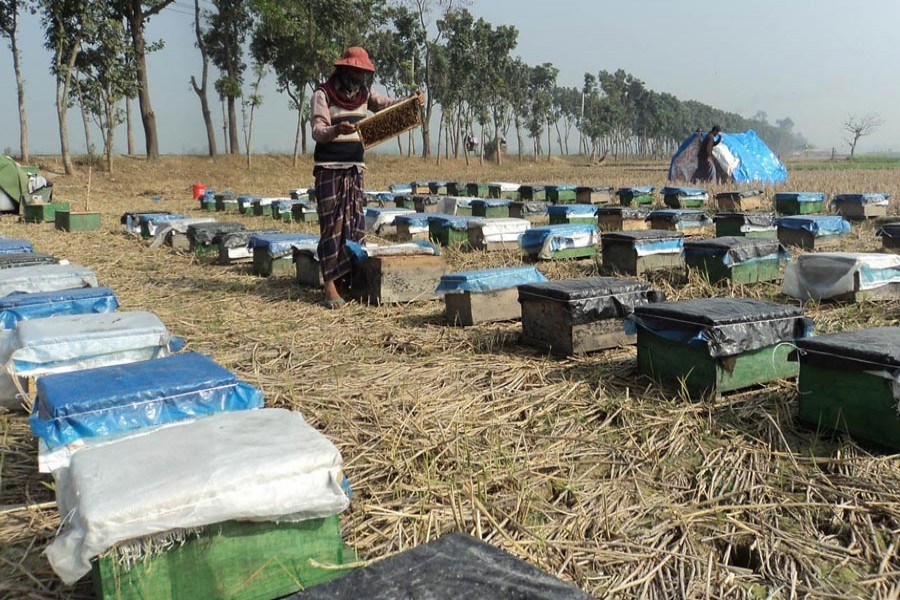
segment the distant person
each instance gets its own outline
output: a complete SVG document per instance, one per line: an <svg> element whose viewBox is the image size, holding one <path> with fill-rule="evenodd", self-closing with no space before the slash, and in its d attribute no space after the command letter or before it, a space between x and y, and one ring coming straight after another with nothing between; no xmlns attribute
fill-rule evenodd
<svg viewBox="0 0 900 600"><path fill-rule="evenodd" d="M713 148L721 142L721 129L718 125L714 125L712 129L701 139L698 154L698 162L697 167L692 177L692 183L699 182L704 182L717 183L717 174L715 164L713 157ZM696 135L699 137L703 136L698 128Z"/></svg>
<svg viewBox="0 0 900 600"><path fill-rule="evenodd" d="M479 139L470 133L466 136L465 141L466 150L471 153L477 149L479 145Z"/></svg>
<svg viewBox="0 0 900 600"><path fill-rule="evenodd" d="M363 242L365 238L364 199L363 191L364 149L355 124L367 115L367 111L378 112L398 102L370 90L375 68L363 47L348 47L341 59L334 63L335 69L328 80L316 88L311 101L312 136L316 143L314 154L314 173L320 236L317 251L324 281L322 306L335 309L344 303L341 293L347 291L343 279L350 273L351 267L345 248L348 241ZM419 102L424 104L424 94L416 91Z"/></svg>

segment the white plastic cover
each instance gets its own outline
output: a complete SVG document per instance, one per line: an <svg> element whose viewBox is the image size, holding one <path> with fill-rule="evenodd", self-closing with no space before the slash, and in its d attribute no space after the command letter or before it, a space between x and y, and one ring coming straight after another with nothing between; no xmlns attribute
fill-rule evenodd
<svg viewBox="0 0 900 600"><path fill-rule="evenodd" d="M794 298L820 300L855 292L877 288L887 284L900 282L900 256L891 254L867 253L811 253L802 255L787 265L783 283L783 290L785 294Z"/></svg>
<svg viewBox="0 0 900 600"><path fill-rule="evenodd" d="M170 233L175 232L186 234L189 226L194 224L216 222L216 219L211 217L202 217L198 218L192 218L169 221L164 221L156 223L155 233L153 233L154 239L150 246L152 248L158 248L162 246Z"/></svg>
<svg viewBox="0 0 900 600"><path fill-rule="evenodd" d="M389 226L394 224L394 220L397 215L415 213L416 211L408 209L393 209L389 208L383 209L370 209L366 209L365 217L366 227L366 231L372 233L378 233L383 226Z"/></svg>
<svg viewBox="0 0 900 600"><path fill-rule="evenodd" d="M518 183L506 182L489 182L488 185L491 186L499 186L501 192L517 192L522 185Z"/></svg>
<svg viewBox="0 0 900 600"><path fill-rule="evenodd" d="M19 267L0 270L0 297L16 292L29 293L57 291L87 287L98 287L98 281L94 272L84 266L68 264L52 264L27 267Z"/></svg>
<svg viewBox="0 0 900 600"><path fill-rule="evenodd" d="M551 259L555 251L565 250L570 249L585 248L599 244L600 237L597 232L579 232L572 234L563 234L551 235L547 237L540 251L537 256L542 259Z"/></svg>
<svg viewBox="0 0 900 600"><path fill-rule="evenodd" d="M523 232L531 227L531 222L526 219L510 218L499 218L495 219L475 219L468 222L468 229L480 229L485 242L489 243L500 242L515 242Z"/></svg>
<svg viewBox="0 0 900 600"><path fill-rule="evenodd" d="M283 409L264 409L220 414L78 452L72 458L69 468L56 472L57 501L62 523L59 534L46 550L51 567L69 585L90 571L90 560L118 542L176 529L200 527L229 520L294 521L330 516L346 509L350 502L341 488L342 460L339 451L328 439L307 424L299 413Z"/></svg>

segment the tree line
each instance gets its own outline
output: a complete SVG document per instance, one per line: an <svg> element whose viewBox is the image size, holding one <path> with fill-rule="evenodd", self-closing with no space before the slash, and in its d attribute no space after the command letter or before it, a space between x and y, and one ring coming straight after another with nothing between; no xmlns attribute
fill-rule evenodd
<svg viewBox="0 0 900 600"><path fill-rule="evenodd" d="M717 123L726 131L754 130L778 153L787 153L807 146L789 117L770 124L762 111L750 118L647 88L642 80L622 70L585 73L581 88L558 85L559 68L549 62L531 66L515 55L519 33L512 25L495 26L469 12L465 0L192 0L195 44L201 59L201 72L189 79L206 128L209 156L219 154L211 102L220 102L226 153L245 152L250 165L254 113L262 105L261 82L270 75L296 115L293 158L308 151L309 102L313 89L330 75L333 61L350 45L364 45L378 68L375 81L397 97L420 89L426 93L419 150L412 135L407 138L405 153L428 156L503 160L507 135L516 135L518 156L550 156L554 146L563 154L663 157L671 154L691 131ZM146 40L145 25L177 0L0 0L0 33L9 40L18 90L22 160L28 162L26 111L17 38L20 15L33 15L41 20L45 47L51 55L50 72L55 78L60 151L66 173L73 172L66 117L71 106L80 109L87 147L92 153L91 122L100 128L107 170L113 169L113 135L117 127L126 124L129 155L133 153L132 103L136 99L148 158L159 158L159 146L146 55L163 47L164 40ZM483 142L472 158L464 139L478 135ZM219 75L210 83L211 66ZM403 139L397 138L399 150L404 153Z"/></svg>

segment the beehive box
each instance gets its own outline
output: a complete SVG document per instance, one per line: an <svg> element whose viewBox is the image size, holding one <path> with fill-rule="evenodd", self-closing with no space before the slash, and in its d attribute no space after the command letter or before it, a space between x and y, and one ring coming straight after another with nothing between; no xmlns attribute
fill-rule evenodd
<svg viewBox="0 0 900 600"><path fill-rule="evenodd" d="M649 272L674 269L683 270L684 266L682 254L684 243L684 235L679 232L655 230L639 230L634 231L602 233L601 237L603 272L610 275L614 274L639 276Z"/></svg>
<svg viewBox="0 0 900 600"><path fill-rule="evenodd" d="M612 200L612 188L608 187L599 187L579 186L575 188L575 202L579 204L609 204Z"/></svg>
<svg viewBox="0 0 900 600"><path fill-rule="evenodd" d="M653 379L680 388L684 387L694 397L723 393L796 376L798 365L787 360L794 342L812 334L812 322L804 316L800 307L743 298L709 298L635 307L630 323L637 330L637 359L639 371Z"/></svg>
<svg viewBox="0 0 900 600"><path fill-rule="evenodd" d="M219 212L239 213L239 206L237 198L227 193L215 194L215 210Z"/></svg>
<svg viewBox="0 0 900 600"><path fill-rule="evenodd" d="M411 195L395 195L394 200L394 204L396 208L402 209L415 210L415 198Z"/></svg>
<svg viewBox="0 0 900 600"><path fill-rule="evenodd" d="M429 218L433 217L438 218L442 217L451 218L455 215L441 213L429 212L423 213L417 212L415 213L405 214L396 216L394 220L394 224L396 231L396 238L400 241L426 241L430 239L429 226Z"/></svg>
<svg viewBox="0 0 900 600"><path fill-rule="evenodd" d="M633 207L599 207L596 212L597 216L598 226L602 232L621 231L646 230L650 228L650 224L646 220L650 210Z"/></svg>
<svg viewBox="0 0 900 600"><path fill-rule="evenodd" d="M626 332L623 321L638 305L664 301L664 295L651 290L650 284L636 280L607 277L591 277L521 285L518 290L522 314L522 340L524 344L558 355L570 355L597 351L635 343L634 335Z"/></svg>
<svg viewBox="0 0 900 600"><path fill-rule="evenodd" d="M654 186L642 186L640 187L627 187L619 188L616 193L622 206L643 206L648 207L653 205L654 201L653 194Z"/></svg>
<svg viewBox="0 0 900 600"><path fill-rule="evenodd" d="M252 203L255 198L245 195L240 195L236 197L238 205L238 212L243 215L252 216L253 212L253 208Z"/></svg>
<svg viewBox="0 0 900 600"><path fill-rule="evenodd" d="M599 232L595 225L585 224L569 224L567 225L551 225L532 228L524 232L519 239L519 244L526 256L532 260L550 260L592 258L596 256L599 239Z"/></svg>
<svg viewBox="0 0 900 600"><path fill-rule="evenodd" d="M397 216L405 214L413 214L415 211L411 209L395 208L365 208L365 222L366 232L384 236L391 236L397 234L395 220Z"/></svg>
<svg viewBox="0 0 900 600"><path fill-rule="evenodd" d="M318 223L318 212L316 208L303 201L291 206L291 214L293 222L312 223Z"/></svg>
<svg viewBox="0 0 900 600"><path fill-rule="evenodd" d="M216 209L216 199L214 194L205 194L201 199L201 208L205 211L210 212L214 212Z"/></svg>
<svg viewBox="0 0 900 600"><path fill-rule="evenodd" d="M528 220L534 224L549 224L549 216L548 211L549 203L542 201L520 201L518 202L512 202L509 206L509 214L510 218L523 218Z"/></svg>
<svg viewBox="0 0 900 600"><path fill-rule="evenodd" d="M464 244L468 244L468 222L475 217L459 216L448 216L434 215L428 217L429 234L429 238L436 243L442 246L447 246Z"/></svg>
<svg viewBox="0 0 900 600"><path fill-rule="evenodd" d="M696 270L711 283L727 280L735 284L749 284L758 282L780 280L780 267L789 259L789 254L778 240L735 236L729 236L703 240L687 241L684 246L684 261L688 268Z"/></svg>
<svg viewBox="0 0 900 600"><path fill-rule="evenodd" d="M764 199L762 190L743 190L718 193L715 196L718 211L728 213L732 212L737 213L751 211L762 210L764 203Z"/></svg>
<svg viewBox="0 0 900 600"><path fill-rule="evenodd" d="M433 195L447 195L447 181L430 181L428 185L429 189L429 193Z"/></svg>
<svg viewBox="0 0 900 600"><path fill-rule="evenodd" d="M258 198L251 201L254 216L272 216L272 198Z"/></svg>
<svg viewBox="0 0 900 600"><path fill-rule="evenodd" d="M202 223L192 224L188 226L186 234L189 244L189 250L193 252L199 256L204 255L214 254L218 256L220 252L220 243L224 235L243 231L247 228L241 223L235 222L213 222L211 223Z"/></svg>
<svg viewBox="0 0 900 600"><path fill-rule="evenodd" d="M253 273L262 277L279 276L295 276L295 269L293 263L293 253L295 245L308 245L318 243L318 236L300 233L253 233L247 245L253 252Z"/></svg>
<svg viewBox="0 0 900 600"><path fill-rule="evenodd" d="M489 198L489 184L483 183L468 182L466 185L467 196L475 198Z"/></svg>
<svg viewBox="0 0 900 600"><path fill-rule="evenodd" d="M367 248L362 256L355 254L353 263L351 293L355 299L374 305L432 300L436 298L436 289L444 272L443 258L432 248L410 244L396 245Z"/></svg>
<svg viewBox="0 0 900 600"><path fill-rule="evenodd" d="M57 202L55 203L29 204L23 204L23 220L27 223L32 223L55 222L55 215L57 211L69 211L70 207L69 203L63 202Z"/></svg>
<svg viewBox="0 0 900 600"><path fill-rule="evenodd" d="M467 196L467 191L466 184L456 181L448 181L446 184L446 194L450 196L454 196L463 197Z"/></svg>
<svg viewBox="0 0 900 600"><path fill-rule="evenodd" d="M296 280L299 285L306 287L319 288L323 287L324 282L316 248L310 246L301 248L295 247L293 250L293 261L295 266Z"/></svg>
<svg viewBox="0 0 900 600"><path fill-rule="evenodd" d="M710 234L714 230L713 221L705 211L693 209L670 209L666 210L656 210L649 213L646 219L650 224L650 229L680 231L689 236L704 236Z"/></svg>
<svg viewBox="0 0 900 600"><path fill-rule="evenodd" d="M0 254L0 270L12 268L28 267L42 265L58 264L59 260L55 257L46 253L36 252L15 252L11 253L4 253Z"/></svg>
<svg viewBox="0 0 900 600"><path fill-rule="evenodd" d="M817 252L800 255L786 267L783 290L787 296L803 300L826 300L856 302L900 299L900 256L893 254L871 253Z"/></svg>
<svg viewBox="0 0 900 600"><path fill-rule="evenodd" d="M426 195L430 193L429 182L425 181L414 181L410 183L410 191L409 196L420 195Z"/></svg>
<svg viewBox="0 0 900 600"><path fill-rule="evenodd" d="M140 220L143 215L161 215L172 214L171 212L162 210L145 210L141 211L129 211L122 214L120 218L120 222L124 227L126 232L139 235L141 234L141 222Z"/></svg>
<svg viewBox="0 0 900 600"><path fill-rule="evenodd" d="M882 217L886 216L890 195L881 193L866 193L862 194L842 194L834 196L831 202L834 210L844 218L861 220L869 218Z"/></svg>
<svg viewBox="0 0 900 600"><path fill-rule="evenodd" d="M447 320L451 325L468 326L480 323L521 319L521 307L519 303L517 286L530 283L542 282L547 280L535 267L525 266L453 273L442 276L437 290L438 294L444 296Z"/></svg>
<svg viewBox="0 0 900 600"><path fill-rule="evenodd" d="M305 202L285 199L280 199L272 202L272 218L277 221L288 223L292 222L293 218L293 214L292 210L295 205L300 204L305 206L309 206Z"/></svg>
<svg viewBox="0 0 900 600"><path fill-rule="evenodd" d="M718 213L713 216L716 237L735 236L740 236L752 238L764 238L773 239L777 238L777 229L774 223L774 215L767 213Z"/></svg>
<svg viewBox="0 0 900 600"><path fill-rule="evenodd" d="M233 232L224 234L219 244L219 253L218 262L221 264L233 264L250 260L254 257L252 249L248 248L248 243L252 235L259 233L267 234L280 233L275 230L247 231L243 231Z"/></svg>
<svg viewBox="0 0 900 600"><path fill-rule="evenodd" d="M549 221L551 225L558 224L574 224L578 223L587 224L597 224L597 208L592 204L572 204L559 204L551 205L548 209Z"/></svg>
<svg viewBox="0 0 900 600"><path fill-rule="evenodd" d="M183 214L169 213L154 213L150 214L144 214L138 215L138 220L140 228L141 238L148 239L154 236L156 232L156 224L162 222L187 219L187 215Z"/></svg>
<svg viewBox="0 0 900 600"><path fill-rule="evenodd" d="M510 218L510 207L511 201L507 199L496 198L494 199L473 199L470 204L473 217L492 218Z"/></svg>
<svg viewBox="0 0 900 600"><path fill-rule="evenodd" d="M54 213L55 229L68 232L87 231L94 231L101 229L101 216L99 212L75 212L68 210L58 210Z"/></svg>
<svg viewBox="0 0 900 600"><path fill-rule="evenodd" d="M505 182L488 182L488 198L495 199L518 200L519 198L518 191L521 184Z"/></svg>
<svg viewBox="0 0 900 600"><path fill-rule="evenodd" d="M900 370L900 327L880 327L817 336L796 341L797 349L792 358L799 361L798 393L799 397L799 419L816 431L826 430L849 434L858 440L871 443L895 452L900 451L900 414L896 411L900 400L900 392L892 375Z"/></svg>
<svg viewBox="0 0 900 600"><path fill-rule="evenodd" d="M532 224L526 219L501 218L497 219L485 219L473 217L468 223L468 244L470 249L487 251L514 250L519 247L519 238Z"/></svg>
<svg viewBox="0 0 900 600"><path fill-rule="evenodd" d="M555 204L572 202L572 203L576 202L576 186L568 184L562 184L558 185L549 185L545 186L547 200Z"/></svg>
<svg viewBox="0 0 900 600"><path fill-rule="evenodd" d="M429 212L434 213L440 212L441 202L442 197L433 195L417 195L412 197L413 201L413 207L416 212L421 213ZM405 205L404 208L408 208Z"/></svg>
<svg viewBox="0 0 900 600"><path fill-rule="evenodd" d="M774 199L775 209L778 214L787 216L813 214L822 212L824 208L825 198L825 194L820 192L782 192L775 194Z"/></svg>
<svg viewBox="0 0 900 600"><path fill-rule="evenodd" d="M528 184L524 185L521 185L519 189L519 197L521 201L526 202L545 201L547 200L546 191L546 187L543 185L535 185Z"/></svg>
<svg viewBox="0 0 900 600"><path fill-rule="evenodd" d="M421 115L419 103L416 97L410 97L391 106L386 109L362 119L356 123L356 128L363 146L367 149L386 141L421 125ZM411 193L427 193L427 182L425 182L425 190Z"/></svg>
<svg viewBox="0 0 900 600"><path fill-rule="evenodd" d="M707 190L700 188L678 187L665 187L660 190L660 194L663 196L664 204L669 207L674 209L689 208L695 209L705 207L708 201L708 195Z"/></svg>
<svg viewBox="0 0 900 600"><path fill-rule="evenodd" d="M877 234L882 240L882 250L889 253L900 254L900 222L896 223L888 223L882 226L877 230Z"/></svg>
<svg viewBox="0 0 900 600"><path fill-rule="evenodd" d="M839 216L817 215L797 215L776 219L777 233L778 238L785 246L796 246L806 250L833 248L840 245L843 236L849 233L851 229L849 222Z"/></svg>

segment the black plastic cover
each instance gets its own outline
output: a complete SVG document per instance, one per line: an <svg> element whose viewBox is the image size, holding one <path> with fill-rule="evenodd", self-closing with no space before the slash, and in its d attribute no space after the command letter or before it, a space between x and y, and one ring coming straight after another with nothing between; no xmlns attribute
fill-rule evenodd
<svg viewBox="0 0 900 600"><path fill-rule="evenodd" d="M610 214L613 215L621 215L621 219L638 219L643 220L649 215L650 211L647 209L643 209L636 207L601 207L596 210L598 215Z"/></svg>
<svg viewBox="0 0 900 600"><path fill-rule="evenodd" d="M188 226L187 233L188 238L195 244L213 244L219 242L224 234L247 230L243 223L233 222L210 222L204 223L192 224Z"/></svg>
<svg viewBox="0 0 900 600"><path fill-rule="evenodd" d="M653 291L649 283L640 280L608 277L591 277L527 284L518 287L519 302L542 301L551 301L563 304L571 324L575 325L613 318L623 319L632 313L636 306L665 301L665 293Z"/></svg>
<svg viewBox="0 0 900 600"><path fill-rule="evenodd" d="M822 335L796 341L802 363L825 368L838 368L844 370L889 370L900 369L900 327L880 327Z"/></svg>
<svg viewBox="0 0 900 600"><path fill-rule="evenodd" d="M434 195L413 195L411 199L415 202L421 202L425 205L437 205L444 196Z"/></svg>
<svg viewBox="0 0 900 600"><path fill-rule="evenodd" d="M516 600L589 600L591 596L545 572L493 546L468 535L453 533L388 558L368 567L358 569L336 580L312 587L283 600L333 600L337 599L372 600L461 600L465 599Z"/></svg>
<svg viewBox="0 0 900 600"><path fill-rule="evenodd" d="M142 210L140 211L129 211L122 214L120 218L120 224L126 225L128 222L129 217L134 217L140 214L166 214L172 212L167 210Z"/></svg>
<svg viewBox="0 0 900 600"><path fill-rule="evenodd" d="M770 213L726 213L716 213L713 217L713 221L728 220L735 220L739 221L743 224L762 227L773 227L775 216Z"/></svg>
<svg viewBox="0 0 900 600"><path fill-rule="evenodd" d="M778 253L783 254L787 252L783 245L777 239L757 238L752 238L737 236L724 236L710 239L685 242L684 249L686 254L695 251L728 254L734 262L742 262L750 259L768 256Z"/></svg>
<svg viewBox="0 0 900 600"><path fill-rule="evenodd" d="M257 234L270 234L283 233L279 230L275 229L267 229L265 230L246 230L224 233L219 242L220 246L227 248L233 248L246 247L252 235Z"/></svg>
<svg viewBox="0 0 900 600"><path fill-rule="evenodd" d="M639 306L634 308L634 318L638 324L654 332L671 332L680 336L688 335L701 336L706 339L712 357L731 356L804 337L811 333L813 321L804 316L801 307L744 298L709 298Z"/></svg>
<svg viewBox="0 0 900 600"><path fill-rule="evenodd" d="M11 253L9 254L0 254L0 269L35 266L53 264L58 264L59 260L55 257L44 253Z"/></svg>
<svg viewBox="0 0 900 600"><path fill-rule="evenodd" d="M667 230L634 230L632 231L626 231L604 232L601 236L601 241L606 240L612 240L632 243L638 241L643 242L665 240L672 240L684 238L684 233Z"/></svg>
<svg viewBox="0 0 900 600"><path fill-rule="evenodd" d="M723 192L715 194L715 199L724 199L739 200L743 198L759 196L763 195L763 190L742 190L740 191L733 191Z"/></svg>
<svg viewBox="0 0 900 600"><path fill-rule="evenodd" d="M575 190L576 193L581 192L585 192L589 191L593 193L594 192L611 192L612 188L608 186L576 186Z"/></svg>
<svg viewBox="0 0 900 600"><path fill-rule="evenodd" d="M890 238L900 238L900 222L895 223L888 223L880 227L880 228L876 233L876 235L882 236Z"/></svg>

